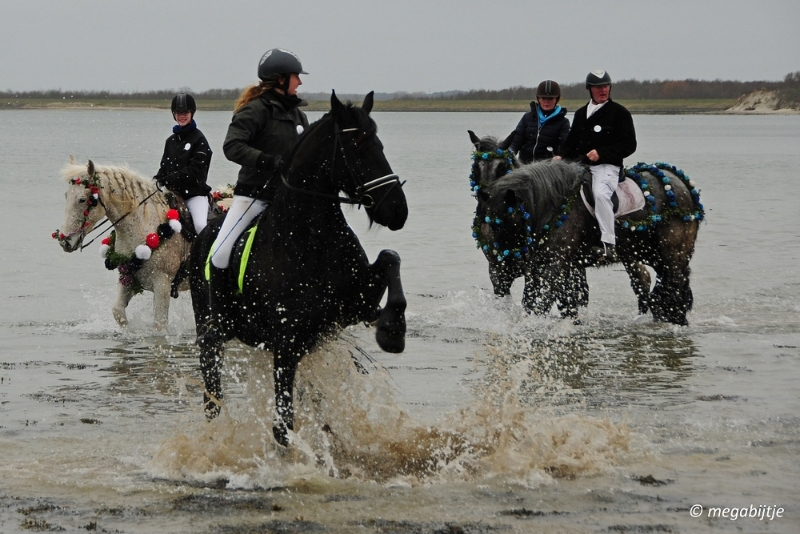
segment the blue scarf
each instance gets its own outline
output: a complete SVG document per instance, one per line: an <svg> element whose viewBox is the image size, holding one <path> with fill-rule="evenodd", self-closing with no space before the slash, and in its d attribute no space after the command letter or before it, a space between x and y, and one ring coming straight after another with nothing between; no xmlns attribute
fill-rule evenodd
<svg viewBox="0 0 800 534"><path fill-rule="evenodd" d="M557 105L554 109L549 115L545 116L542 111L541 107L537 105L536 107L539 121L539 125L540 127L549 119L557 116L561 109L560 105Z"/></svg>
<svg viewBox="0 0 800 534"><path fill-rule="evenodd" d="M184 127L177 124L173 126L173 133L177 134L178 133L187 133L196 129L197 129L197 125L194 119Z"/></svg>

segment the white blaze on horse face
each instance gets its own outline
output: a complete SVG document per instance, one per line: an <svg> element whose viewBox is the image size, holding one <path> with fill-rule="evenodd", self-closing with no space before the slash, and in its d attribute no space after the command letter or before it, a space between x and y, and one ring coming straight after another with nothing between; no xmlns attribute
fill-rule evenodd
<svg viewBox="0 0 800 534"><path fill-rule="evenodd" d="M66 236L65 240L68 249L75 249L80 241L82 235L90 231L105 214L105 212L101 205L96 205L90 208L88 201L91 194L90 190L81 184L70 184L65 193L66 202L64 219L60 229L60 233ZM88 211L88 216L84 214ZM87 222L89 226L84 226Z"/></svg>

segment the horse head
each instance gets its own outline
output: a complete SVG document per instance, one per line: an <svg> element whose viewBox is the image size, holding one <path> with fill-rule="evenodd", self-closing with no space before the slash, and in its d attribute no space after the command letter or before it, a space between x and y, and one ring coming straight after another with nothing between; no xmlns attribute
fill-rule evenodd
<svg viewBox="0 0 800 534"><path fill-rule="evenodd" d="M62 175L68 186L65 194L66 204L64 218L60 229L53 233L53 238L58 240L59 244L65 252L72 252L80 249L86 235L93 230L99 221L105 217L105 210L99 199L99 186L93 163L90 159L86 167L77 164L70 154L70 162L62 171Z"/></svg>
<svg viewBox="0 0 800 534"><path fill-rule="evenodd" d="M488 135L480 139L473 131L467 130L474 148L472 171L470 177L471 184L473 188L487 185L510 173L515 169L520 167L520 163L514 155L494 137Z"/></svg>
<svg viewBox="0 0 800 534"><path fill-rule="evenodd" d="M373 105L373 91L367 94L360 108L349 103L343 104L332 91L330 117L332 118L335 130L335 152L331 173L337 189L344 192L354 201L364 206L371 221L387 227L391 230L398 230L403 227L408 215L408 209L401 182L392 169L384 153L383 145L377 135L377 126L369 115Z"/></svg>

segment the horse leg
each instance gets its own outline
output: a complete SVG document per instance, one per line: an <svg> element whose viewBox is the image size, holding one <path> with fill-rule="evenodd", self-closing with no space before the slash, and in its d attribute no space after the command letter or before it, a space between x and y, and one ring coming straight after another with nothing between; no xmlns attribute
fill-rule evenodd
<svg viewBox="0 0 800 534"><path fill-rule="evenodd" d="M502 266L490 261L488 266L490 279L493 287L494 294L499 297L504 297L510 294L511 287L514 281L514 277L507 272Z"/></svg>
<svg viewBox="0 0 800 534"><path fill-rule="evenodd" d="M277 349L275 353L273 373L277 418L273 425L273 435L276 441L284 447L288 446L288 430L294 430L294 420L293 391L296 371L299 361L293 356L285 357L281 355L282 350Z"/></svg>
<svg viewBox="0 0 800 534"><path fill-rule="evenodd" d="M204 410L207 419L210 420L214 418L219 414L223 397L223 392L221 386L221 370L223 362L224 343L221 341L215 346L206 346L200 349L200 367L205 389L203 402Z"/></svg>
<svg viewBox="0 0 800 534"><path fill-rule="evenodd" d="M558 297L557 301L559 310L562 318L576 318L579 306L588 306L588 285L585 267L571 263L567 267L564 275L559 280Z"/></svg>
<svg viewBox="0 0 800 534"><path fill-rule="evenodd" d="M157 331L163 330L168 324L168 315L170 302L171 284L170 278L164 273L153 273L154 315L154 326Z"/></svg>
<svg viewBox="0 0 800 534"><path fill-rule="evenodd" d="M130 287L119 284L118 296L116 301L112 308L112 313L114 318L120 327L126 327L128 323L126 312L126 308L134 294Z"/></svg>
<svg viewBox="0 0 800 534"><path fill-rule="evenodd" d="M404 352L405 344L406 323L404 314L407 303L403 291L400 274L400 256L393 250L382 250L374 263L370 266L370 270L380 272L387 285L387 301L380 314L377 324L376 335L376 340L381 349L387 352L394 353Z"/></svg>
<svg viewBox="0 0 800 534"><path fill-rule="evenodd" d="M656 268L657 274L657 280L651 295L650 303L654 322L668 322L682 326L688 326L686 315L693 305L693 296L689 282L690 269L688 265L682 268L662 264Z"/></svg>
<svg viewBox="0 0 800 534"><path fill-rule="evenodd" d="M544 273L544 269L537 268L532 270L528 270L524 273L525 283L522 301L523 308L530 313L537 315L546 315L550 310L555 300L551 290L552 289L550 280Z"/></svg>
<svg viewBox="0 0 800 534"><path fill-rule="evenodd" d="M643 315L647 313L651 306L650 291L651 278L649 272L643 263L637 261L623 260L623 264L629 277L632 289L637 297L639 313Z"/></svg>

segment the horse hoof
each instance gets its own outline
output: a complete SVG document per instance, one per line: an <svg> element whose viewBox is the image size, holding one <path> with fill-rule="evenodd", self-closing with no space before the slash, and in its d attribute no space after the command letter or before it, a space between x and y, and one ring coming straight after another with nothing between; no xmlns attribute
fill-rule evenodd
<svg viewBox="0 0 800 534"><path fill-rule="evenodd" d="M378 329L376 333L376 340L381 349L390 353L403 353L405 346L405 332L392 334L385 329Z"/></svg>
<svg viewBox="0 0 800 534"><path fill-rule="evenodd" d="M221 410L220 405L212 401L210 401L205 404L204 411L206 419L209 422L219 416Z"/></svg>

